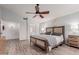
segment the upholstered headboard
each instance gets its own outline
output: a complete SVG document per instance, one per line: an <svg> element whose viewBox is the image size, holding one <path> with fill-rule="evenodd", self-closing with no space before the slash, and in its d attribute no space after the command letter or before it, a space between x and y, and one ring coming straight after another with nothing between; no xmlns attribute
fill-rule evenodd
<svg viewBox="0 0 79 59"><path fill-rule="evenodd" d="M62 34L63 36L64 32L64 26L59 26L57 27L53 27L53 33L56 34Z"/></svg>
<svg viewBox="0 0 79 59"><path fill-rule="evenodd" d="M64 31L64 26L57 26L53 27L47 27L46 29L46 33L52 35L63 35L64 39L65 39L64 33L65 29Z"/></svg>
<svg viewBox="0 0 79 59"><path fill-rule="evenodd" d="M46 29L46 33L51 32L49 33L53 32L53 28L51 27L47 27Z"/></svg>

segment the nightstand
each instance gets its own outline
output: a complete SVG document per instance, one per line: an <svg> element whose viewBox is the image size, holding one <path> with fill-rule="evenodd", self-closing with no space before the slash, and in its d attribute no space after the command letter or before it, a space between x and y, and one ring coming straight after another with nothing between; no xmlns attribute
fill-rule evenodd
<svg viewBox="0 0 79 59"><path fill-rule="evenodd" d="M74 47L78 47L79 49L79 36L75 35L68 35L68 37L67 44Z"/></svg>

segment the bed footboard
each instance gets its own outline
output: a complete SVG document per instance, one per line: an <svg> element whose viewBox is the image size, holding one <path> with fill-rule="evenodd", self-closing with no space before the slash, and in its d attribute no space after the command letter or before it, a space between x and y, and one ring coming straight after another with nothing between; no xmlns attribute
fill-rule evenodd
<svg viewBox="0 0 79 59"><path fill-rule="evenodd" d="M46 51L47 53L48 51L48 44L47 40L44 40L37 38L30 36L30 46L33 44Z"/></svg>

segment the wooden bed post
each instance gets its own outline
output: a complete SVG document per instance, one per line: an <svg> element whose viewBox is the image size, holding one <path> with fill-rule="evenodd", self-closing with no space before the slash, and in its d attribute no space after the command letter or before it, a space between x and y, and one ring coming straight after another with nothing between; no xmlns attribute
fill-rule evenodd
<svg viewBox="0 0 79 59"><path fill-rule="evenodd" d="M46 52L48 52L48 42L46 40L45 45Z"/></svg>

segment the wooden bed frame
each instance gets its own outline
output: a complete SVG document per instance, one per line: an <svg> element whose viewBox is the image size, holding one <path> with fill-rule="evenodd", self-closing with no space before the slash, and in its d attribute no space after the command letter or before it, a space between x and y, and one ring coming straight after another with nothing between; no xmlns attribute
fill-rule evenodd
<svg viewBox="0 0 79 59"><path fill-rule="evenodd" d="M35 45L47 52L48 52L48 47L49 45L47 40L42 40L42 39L30 36L30 45L33 43ZM49 32L53 33L54 35L61 34L62 34L64 39L62 43L60 44L64 43L65 39L64 32L64 26L58 26L54 27L47 27L46 29L46 33Z"/></svg>

